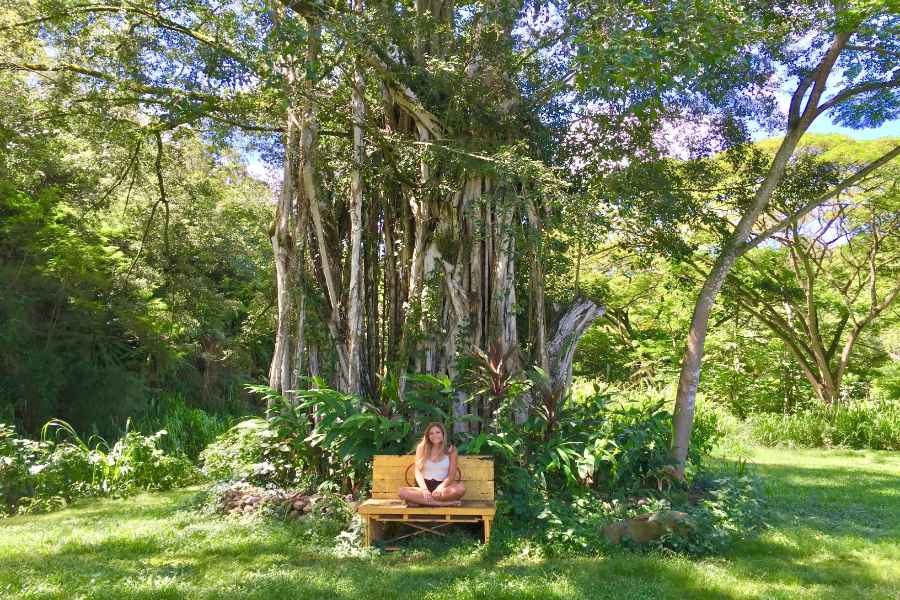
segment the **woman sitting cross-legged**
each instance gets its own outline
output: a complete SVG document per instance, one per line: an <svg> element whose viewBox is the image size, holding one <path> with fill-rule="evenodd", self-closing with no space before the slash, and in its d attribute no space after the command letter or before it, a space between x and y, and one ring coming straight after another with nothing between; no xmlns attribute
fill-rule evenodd
<svg viewBox="0 0 900 600"><path fill-rule="evenodd" d="M409 505L444 506L459 506L465 491L463 483L451 481L457 472L457 450L452 445L448 445L446 429L442 424L437 422L428 424L422 439L416 447L415 476L418 487L401 487L397 495Z"/></svg>

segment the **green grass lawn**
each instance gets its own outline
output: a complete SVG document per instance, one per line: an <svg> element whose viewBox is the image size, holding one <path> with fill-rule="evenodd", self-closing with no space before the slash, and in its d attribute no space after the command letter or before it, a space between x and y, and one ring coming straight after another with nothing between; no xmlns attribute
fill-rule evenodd
<svg viewBox="0 0 900 600"><path fill-rule="evenodd" d="M193 492L147 494L124 500L88 501L54 514L0 520L0 598L413 598L423 600L441 598L706 598L710 599L769 598L900 599L900 454L883 452L758 449L751 458L769 493L766 521L771 527L755 538L735 544L725 555L700 560L618 552L599 558L543 559L503 534L502 523L491 545L485 548L463 534L446 543L415 546L393 554L350 558L340 556L302 527L203 517L185 506Z"/></svg>

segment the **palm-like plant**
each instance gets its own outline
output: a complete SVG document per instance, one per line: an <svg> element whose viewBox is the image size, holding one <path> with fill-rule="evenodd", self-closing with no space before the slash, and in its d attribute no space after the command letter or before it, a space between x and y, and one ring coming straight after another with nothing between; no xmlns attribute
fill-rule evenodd
<svg viewBox="0 0 900 600"><path fill-rule="evenodd" d="M524 391L521 381L517 377L512 367L514 358L517 348L504 349L503 345L493 341L486 352L476 347L467 358L463 373L465 379L463 387L469 391L472 399L480 398L484 399L482 414L483 425L493 419L504 400L515 397Z"/></svg>

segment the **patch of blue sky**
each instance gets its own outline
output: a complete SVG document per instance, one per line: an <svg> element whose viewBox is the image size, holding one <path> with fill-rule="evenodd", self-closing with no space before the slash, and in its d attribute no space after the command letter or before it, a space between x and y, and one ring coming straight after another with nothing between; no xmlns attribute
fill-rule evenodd
<svg viewBox="0 0 900 600"><path fill-rule="evenodd" d="M853 138L863 140L875 139L885 137L900 137L900 119L896 119L882 124L879 127L870 129L854 129L834 124L826 113L820 117L809 129L809 133L832 134L839 134L846 135Z"/></svg>

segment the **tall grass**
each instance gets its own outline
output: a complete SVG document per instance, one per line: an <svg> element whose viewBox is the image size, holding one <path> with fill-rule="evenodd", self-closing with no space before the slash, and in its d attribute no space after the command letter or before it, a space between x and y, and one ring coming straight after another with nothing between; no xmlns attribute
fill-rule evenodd
<svg viewBox="0 0 900 600"><path fill-rule="evenodd" d="M771 414L755 414L748 419L753 440L765 446L794 445L800 447L845 447L859 449L900 450L900 402L876 401L837 405L832 407L819 407L803 412L785 415Z"/></svg>
<svg viewBox="0 0 900 600"><path fill-rule="evenodd" d="M176 393L162 395L152 400L148 410L143 416L135 421L134 425L137 430L148 435L164 429L167 433L159 442L160 447L167 452L174 454L182 454L195 461L203 449L240 420L239 415L225 414L212 414L198 408L188 406L183 396Z"/></svg>

